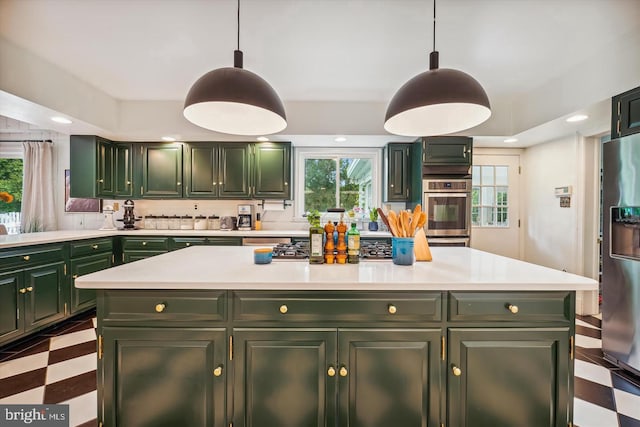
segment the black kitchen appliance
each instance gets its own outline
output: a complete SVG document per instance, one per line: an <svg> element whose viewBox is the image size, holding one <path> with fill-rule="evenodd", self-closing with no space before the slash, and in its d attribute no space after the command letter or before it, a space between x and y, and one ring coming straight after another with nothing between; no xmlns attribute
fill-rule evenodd
<svg viewBox="0 0 640 427"><path fill-rule="evenodd" d="M130 199L126 199L123 205L124 209L123 219L118 219L118 221L122 221L124 224L124 229L127 230L136 229L135 222L140 220L140 218L136 218L134 212L134 202Z"/></svg>

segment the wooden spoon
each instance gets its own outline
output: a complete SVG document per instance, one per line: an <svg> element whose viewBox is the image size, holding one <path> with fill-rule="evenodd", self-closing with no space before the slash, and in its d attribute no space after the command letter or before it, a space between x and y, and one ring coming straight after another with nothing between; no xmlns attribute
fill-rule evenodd
<svg viewBox="0 0 640 427"><path fill-rule="evenodd" d="M387 217L381 208L377 208L378 213L383 222L386 226L393 236L395 236L395 235L392 231L390 226L389 221Z"/></svg>
<svg viewBox="0 0 640 427"><path fill-rule="evenodd" d="M393 235L397 237L403 237L401 233L402 233L398 223L398 217L396 213L394 211L390 210L388 216L389 227Z"/></svg>

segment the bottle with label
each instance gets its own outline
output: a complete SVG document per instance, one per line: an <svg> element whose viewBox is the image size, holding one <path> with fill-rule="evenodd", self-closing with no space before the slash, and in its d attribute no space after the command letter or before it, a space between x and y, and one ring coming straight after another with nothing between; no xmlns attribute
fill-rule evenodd
<svg viewBox="0 0 640 427"><path fill-rule="evenodd" d="M324 229L320 225L319 219L311 222L311 225L309 229L309 262L315 264L320 264L324 263L324 254L323 241Z"/></svg>
<svg viewBox="0 0 640 427"><path fill-rule="evenodd" d="M257 212L256 217L254 228L256 231L260 231L261 229L261 214Z"/></svg>
<svg viewBox="0 0 640 427"><path fill-rule="evenodd" d="M351 227L347 233L347 245L348 263L352 263L354 264L359 263L360 247L360 234L357 228L357 224L355 221L351 223Z"/></svg>

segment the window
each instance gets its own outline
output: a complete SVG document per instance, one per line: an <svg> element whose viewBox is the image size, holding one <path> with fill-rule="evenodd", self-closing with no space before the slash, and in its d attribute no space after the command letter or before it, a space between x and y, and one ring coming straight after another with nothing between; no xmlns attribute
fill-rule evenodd
<svg viewBox="0 0 640 427"><path fill-rule="evenodd" d="M328 208L340 207L348 211L357 207L366 212L371 208L378 205L379 198L377 190L380 186L379 181L380 150L363 148L352 150L344 149L298 148L296 152L297 177L296 198L297 211L300 216L306 212L316 209L321 212L326 212Z"/></svg>
<svg viewBox="0 0 640 427"><path fill-rule="evenodd" d="M478 227L509 227L508 208L508 166L483 166L473 166L472 175L472 225Z"/></svg>
<svg viewBox="0 0 640 427"><path fill-rule="evenodd" d="M20 231L20 216L22 196L23 172L23 160L14 158L0 158L0 192L5 192L11 195L13 199L10 203L0 200L0 224L4 224L9 234L18 234Z"/></svg>

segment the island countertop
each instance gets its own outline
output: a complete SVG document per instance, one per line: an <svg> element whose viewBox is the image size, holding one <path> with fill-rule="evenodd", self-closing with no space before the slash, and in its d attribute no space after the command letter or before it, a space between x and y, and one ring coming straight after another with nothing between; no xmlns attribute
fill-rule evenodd
<svg viewBox="0 0 640 427"><path fill-rule="evenodd" d="M78 277L75 281L76 287L94 289L160 289L299 290L363 290L372 291L407 290L528 291L592 291L598 289L598 283L592 279L505 257L469 248L451 247L432 247L433 262L417 262L411 266L394 265L391 260L379 261L362 261L358 264L310 264L306 261L274 260L271 264L259 265L253 263L253 247L195 246Z"/></svg>

